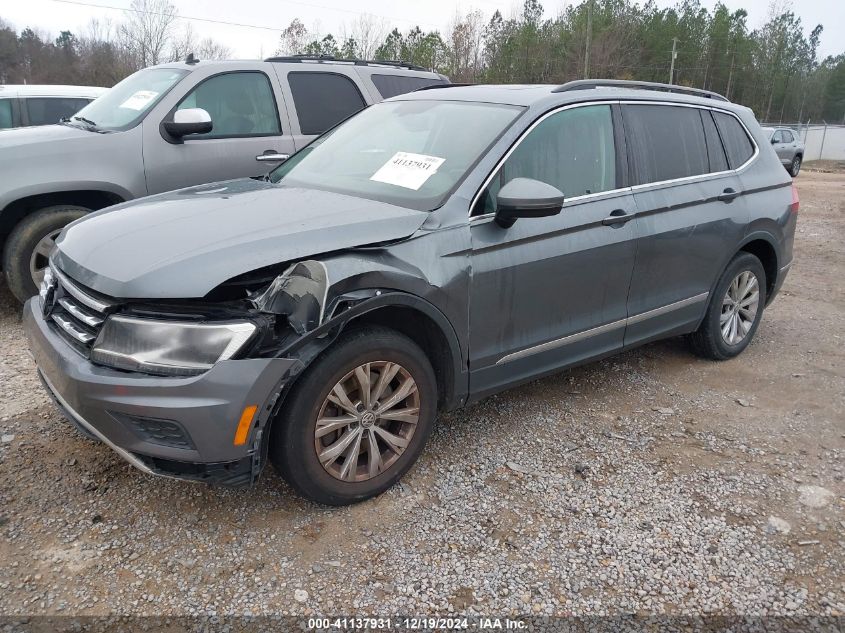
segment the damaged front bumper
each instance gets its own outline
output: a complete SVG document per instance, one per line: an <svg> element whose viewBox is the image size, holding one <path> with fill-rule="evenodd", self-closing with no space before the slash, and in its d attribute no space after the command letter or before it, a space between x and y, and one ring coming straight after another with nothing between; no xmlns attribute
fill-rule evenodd
<svg viewBox="0 0 845 633"><path fill-rule="evenodd" d="M151 474L230 485L253 484L263 467L264 432L274 412L274 406L286 383L303 368L300 360L284 358L261 358L220 361L202 375L186 377L160 377L111 369L93 364L68 345L45 321L35 297L24 305L24 323L30 346L43 382L67 417L86 434L102 441L137 468ZM236 444L235 436L244 411L256 406L246 441Z"/></svg>

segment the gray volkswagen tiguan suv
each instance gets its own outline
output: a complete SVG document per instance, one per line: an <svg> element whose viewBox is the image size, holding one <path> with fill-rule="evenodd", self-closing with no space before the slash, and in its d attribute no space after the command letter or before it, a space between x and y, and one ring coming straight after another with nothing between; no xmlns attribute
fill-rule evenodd
<svg viewBox="0 0 845 633"><path fill-rule="evenodd" d="M795 188L751 112L713 93L657 84L583 81L558 86L468 86L425 89L373 105L309 144L263 179L243 179L178 190L99 211L68 226L58 239L39 295L25 304L26 331L44 384L71 421L147 473L235 485L254 482L269 460L300 494L326 504L346 504L377 495L399 479L419 457L439 410L460 407L525 381L664 337L686 334L694 352L712 359L732 358L745 350L790 267L798 204Z"/></svg>

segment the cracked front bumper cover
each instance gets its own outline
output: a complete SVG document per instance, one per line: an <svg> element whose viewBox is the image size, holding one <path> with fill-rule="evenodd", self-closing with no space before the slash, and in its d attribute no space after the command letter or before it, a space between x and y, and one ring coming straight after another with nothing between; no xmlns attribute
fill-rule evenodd
<svg viewBox="0 0 845 633"><path fill-rule="evenodd" d="M83 432L102 441L135 467L149 474L232 485L249 484L256 478L262 466L260 436L269 422L275 400L287 380L301 369L300 361L293 359L250 359L222 361L200 376L172 378L120 371L94 365L66 343L41 316L36 298L24 305L24 324L32 353L45 386L68 418ZM172 442L143 433L131 421L139 418L169 422L181 428L189 441ZM237 425L244 408L256 404L258 410L247 442L239 447L233 443Z"/></svg>

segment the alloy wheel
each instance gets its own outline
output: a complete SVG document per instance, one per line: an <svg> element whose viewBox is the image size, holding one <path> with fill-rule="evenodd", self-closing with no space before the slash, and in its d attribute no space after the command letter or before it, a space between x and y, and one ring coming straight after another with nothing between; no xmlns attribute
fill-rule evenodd
<svg viewBox="0 0 845 633"><path fill-rule="evenodd" d="M406 450L415 432L420 413L420 395L416 383L410 373L398 363L385 361L363 363L348 373L335 384L322 404L317 415L314 437L317 456L324 469L336 479L349 482L366 481L388 470Z"/></svg>
<svg viewBox="0 0 845 633"><path fill-rule="evenodd" d="M723 339L728 345L736 345L743 341L751 329L756 319L760 301L759 284L757 277L753 272L747 270L738 274L730 284L723 299L720 321L720 328Z"/></svg>
<svg viewBox="0 0 845 633"><path fill-rule="evenodd" d="M29 268L31 276L36 286L39 287L44 277L45 271L48 265L50 253L55 245L55 241L62 229L57 229L44 236L37 244L30 257Z"/></svg>

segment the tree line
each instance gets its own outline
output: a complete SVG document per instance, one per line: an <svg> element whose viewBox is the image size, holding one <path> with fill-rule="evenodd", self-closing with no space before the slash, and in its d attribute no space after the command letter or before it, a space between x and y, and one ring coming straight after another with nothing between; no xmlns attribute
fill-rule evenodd
<svg viewBox="0 0 845 633"><path fill-rule="evenodd" d="M720 2L710 11L697 0L683 0L673 7L660 9L650 0L642 4L634 0L584 0L547 19L539 0L525 0L520 12L506 18L498 10L488 19L479 10L457 15L445 30L396 29L370 16L363 16L336 35L314 33L296 18L281 33L277 55L326 55L350 59L402 60L448 75L453 82L556 83L591 77L671 82L715 91L752 108L762 121L822 121L845 123L845 53L820 59L817 51L823 25L813 25L809 32L787 4L773 4L763 26L751 29L745 9L730 10ZM64 31L52 42L27 29L18 34L0 23L0 83L76 83L109 86L135 70L151 64L182 58L190 51L200 58L228 58L230 50L211 39L199 40L190 28L177 30L178 15L168 0L134 0L125 20L116 25L91 24L83 37Z"/></svg>
<svg viewBox="0 0 845 633"><path fill-rule="evenodd" d="M110 87L135 71L151 65L184 59L189 52L206 59L226 59L233 55L228 47L210 38L199 38L190 24L181 25L175 7L167 0L133 0L123 19L116 22L91 21L79 35L64 29L56 39L28 27L17 33L0 17L0 84L66 84Z"/></svg>

